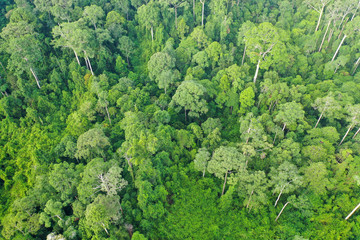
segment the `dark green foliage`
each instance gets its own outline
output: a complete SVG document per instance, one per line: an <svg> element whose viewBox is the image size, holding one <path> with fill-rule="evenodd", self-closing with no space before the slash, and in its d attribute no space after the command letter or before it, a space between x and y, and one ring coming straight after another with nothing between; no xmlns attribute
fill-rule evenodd
<svg viewBox="0 0 360 240"><path fill-rule="evenodd" d="M213 239L357 239L360 234L359 210L352 212L360 202L360 113L359 2L355 0L307 1L273 0L248 1L202 0L0 0L0 203L1 239Z"/></svg>

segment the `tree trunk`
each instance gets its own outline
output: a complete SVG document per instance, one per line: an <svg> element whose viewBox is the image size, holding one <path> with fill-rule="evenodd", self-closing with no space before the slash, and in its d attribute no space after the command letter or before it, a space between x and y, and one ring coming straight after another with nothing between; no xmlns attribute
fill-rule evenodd
<svg viewBox="0 0 360 240"><path fill-rule="evenodd" d="M329 42L327 43L330 43L334 30L333 28L331 30L327 41Z"/></svg>
<svg viewBox="0 0 360 240"><path fill-rule="evenodd" d="M177 30L177 6L174 6L175 16L175 27Z"/></svg>
<svg viewBox="0 0 360 240"><path fill-rule="evenodd" d="M242 61L241 65L245 64L244 63L245 56L246 52L246 47L245 45L244 49Z"/></svg>
<svg viewBox="0 0 360 240"><path fill-rule="evenodd" d="M196 7L195 2L195 0L193 0L193 20L195 24L196 19L195 10L195 5Z"/></svg>
<svg viewBox="0 0 360 240"><path fill-rule="evenodd" d="M253 195L254 190L252 190L251 194L250 194L248 202L246 208L248 208L250 204L252 195Z"/></svg>
<svg viewBox="0 0 360 240"><path fill-rule="evenodd" d="M187 117L186 108L184 108L185 110L184 109L185 117L185 123L187 121Z"/></svg>
<svg viewBox="0 0 360 240"><path fill-rule="evenodd" d="M332 62L333 62L337 55L339 51L339 50L347 36L345 33L344 36L337 49L331 61Z"/></svg>
<svg viewBox="0 0 360 240"><path fill-rule="evenodd" d="M81 66L78 56L75 50L73 49L75 56L79 66Z"/></svg>
<svg viewBox="0 0 360 240"><path fill-rule="evenodd" d="M283 207L278 215L275 220L275 222L276 222L282 213L285 208L289 203L288 201Z"/></svg>
<svg viewBox="0 0 360 240"><path fill-rule="evenodd" d="M353 127L353 125L351 124L346 133L339 144L340 145L341 145L348 134Z"/></svg>
<svg viewBox="0 0 360 240"><path fill-rule="evenodd" d="M85 60L86 66L88 70L90 70L88 62L86 58L84 58Z"/></svg>
<svg viewBox="0 0 360 240"><path fill-rule="evenodd" d="M107 115L110 125L111 125L111 120L110 116L107 105L105 107Z"/></svg>
<svg viewBox="0 0 360 240"><path fill-rule="evenodd" d="M153 26L151 26L151 31L152 43L154 39L154 37Z"/></svg>
<svg viewBox="0 0 360 240"><path fill-rule="evenodd" d="M356 71L359 65L360 61L360 57L359 57L354 65L354 69L352 73L353 76Z"/></svg>
<svg viewBox="0 0 360 240"><path fill-rule="evenodd" d="M358 9L360 5L360 1L359 1L357 6L351 19L351 22L353 20L356 15Z"/></svg>
<svg viewBox="0 0 360 240"><path fill-rule="evenodd" d="M128 67L130 66L129 59L129 55L126 55Z"/></svg>
<svg viewBox="0 0 360 240"><path fill-rule="evenodd" d="M342 34L343 31L345 27L347 22L348 22L349 18L348 17L345 23L344 23L342 28L338 36L338 40Z"/></svg>
<svg viewBox="0 0 360 240"><path fill-rule="evenodd" d="M32 68L30 66L30 70L36 81L37 85L39 89L41 88L38 78Z"/></svg>
<svg viewBox="0 0 360 240"><path fill-rule="evenodd" d="M322 112L319 118L318 119L318 120L314 128L316 128L318 125L321 119L326 108L322 111Z"/></svg>
<svg viewBox="0 0 360 240"><path fill-rule="evenodd" d="M353 214L360 206L360 202L349 214L345 219L346 220L348 220Z"/></svg>
<svg viewBox="0 0 360 240"><path fill-rule="evenodd" d="M93 75L94 77L94 75L93 71L92 66L88 57L87 58L87 59L91 73Z"/></svg>
<svg viewBox="0 0 360 240"><path fill-rule="evenodd" d="M105 223L100 223L102 224L105 231L109 236L109 233L104 224Z"/></svg>
<svg viewBox="0 0 360 240"><path fill-rule="evenodd" d="M286 183L281 190L276 201L274 205L274 207L276 207L280 198L282 194L284 189L285 189L286 185Z"/></svg>
<svg viewBox="0 0 360 240"><path fill-rule="evenodd" d="M204 177L205 176L206 166L203 171L203 176L201 177Z"/></svg>
<svg viewBox="0 0 360 240"><path fill-rule="evenodd" d="M203 28L204 24L204 10L205 0L200 0L200 1L202 4L202 18L201 25Z"/></svg>
<svg viewBox="0 0 360 240"><path fill-rule="evenodd" d="M250 126L247 131L248 135L250 132L251 130ZM248 136L247 140L246 141L246 145L248 142L250 137Z"/></svg>
<svg viewBox="0 0 360 240"><path fill-rule="evenodd" d="M256 71L254 77L254 81L253 79L255 85L257 78L260 64L260 59L259 59L257 64Z"/></svg>
<svg viewBox="0 0 360 240"><path fill-rule="evenodd" d="M317 32L320 24L321 19L323 12L325 6L323 5L321 9L318 21L315 31L316 32Z"/></svg>
<svg viewBox="0 0 360 240"><path fill-rule="evenodd" d="M284 131L286 127L286 123L284 123L282 130L283 131Z"/></svg>
<svg viewBox="0 0 360 240"><path fill-rule="evenodd" d="M226 184L228 173L228 171L226 171L225 178L222 191L222 195L221 196L225 195L224 194Z"/></svg>
<svg viewBox="0 0 360 240"><path fill-rule="evenodd" d="M359 128L352 138L354 139L359 132L360 132L360 128Z"/></svg>
<svg viewBox="0 0 360 240"><path fill-rule="evenodd" d="M329 20L325 33L320 46L318 51L320 52L322 48L324 42L328 31L331 23L331 20Z"/></svg>

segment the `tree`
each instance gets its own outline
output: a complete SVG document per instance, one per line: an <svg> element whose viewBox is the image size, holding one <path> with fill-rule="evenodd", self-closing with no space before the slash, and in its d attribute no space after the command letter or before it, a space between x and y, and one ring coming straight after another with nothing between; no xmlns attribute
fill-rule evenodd
<svg viewBox="0 0 360 240"><path fill-rule="evenodd" d="M315 11L319 13L319 17L315 31L316 32L317 32L319 27L320 23L324 10L325 6L329 3L330 3L331 0L307 0L306 2L309 6L310 7L315 10Z"/></svg>
<svg viewBox="0 0 360 240"><path fill-rule="evenodd" d="M299 173L297 168L295 165L285 161L276 169L272 168L270 173L271 181L272 185L274 185L274 190L273 194L278 193L278 196L276 201L274 205L276 207L280 198L283 193L288 193L292 192L302 185L302 180L303 180Z"/></svg>
<svg viewBox="0 0 360 240"><path fill-rule="evenodd" d="M245 89L240 93L240 108L239 113L242 114L246 113L249 108L253 106L255 102L254 97L255 99L255 94L253 88L251 87L249 87Z"/></svg>
<svg viewBox="0 0 360 240"><path fill-rule="evenodd" d="M107 196L114 196L118 194L118 192L119 192L127 186L128 182L122 178L122 168L119 167L115 165L115 166L110 167L108 171L105 173L101 173L97 176L99 180L100 185L99 185L94 189L99 189L107 194Z"/></svg>
<svg viewBox="0 0 360 240"><path fill-rule="evenodd" d="M348 116L347 120L350 124L347 131L339 144L340 145L342 144L348 134L354 127L360 123L360 106L358 103L357 105L349 106L347 108L349 116ZM360 129L359 127L359 129L355 134L353 137L353 138L359 133Z"/></svg>
<svg viewBox="0 0 360 240"><path fill-rule="evenodd" d="M12 22L7 25L2 31L0 35L5 41L4 49L10 56L8 66L9 70L15 72L16 76L20 77L26 70L30 70L31 75L32 74L36 81L38 88L41 88L39 80L37 75L34 69L39 63L42 60L43 56L41 52L41 46L36 33L32 24L25 21L20 21L18 22Z"/></svg>
<svg viewBox="0 0 360 240"><path fill-rule="evenodd" d="M75 155L75 157L79 159L81 158L90 159L94 157L99 156L105 157L104 153L104 149L108 146L110 146L110 143L108 139L102 130L97 128L94 128L89 130L83 134L79 136L77 143L77 151Z"/></svg>
<svg viewBox="0 0 360 240"><path fill-rule="evenodd" d="M328 178L328 172L324 163L323 162L319 162L317 163L311 163L304 171L304 181L309 184L309 189L313 191L315 194L322 195L326 194L327 190L331 188L331 183Z"/></svg>
<svg viewBox="0 0 360 240"><path fill-rule="evenodd" d="M177 23L177 9L182 6L187 2L184 0L161 0L159 1L168 5L173 8L174 8L175 18L175 28L177 29L178 24Z"/></svg>
<svg viewBox="0 0 360 240"><path fill-rule="evenodd" d="M94 202L88 205L85 212L85 223L88 228L96 234L102 231L105 231L107 235L110 235L108 228L113 224L117 224L121 218L119 196L113 196L109 197L102 195L98 195Z"/></svg>
<svg viewBox="0 0 360 240"><path fill-rule="evenodd" d="M102 22L102 20L105 16L105 14L102 8L96 5L90 5L92 6L87 6L84 8L83 17L84 19L88 21L93 25L95 30L97 29L97 24Z"/></svg>
<svg viewBox="0 0 360 240"><path fill-rule="evenodd" d="M145 26L146 29L150 29L151 31L152 42L154 39L154 26L158 23L159 19L160 21L159 16L160 18L159 14L160 10L156 2L152 1L148 2L150 3L145 4L138 8L138 20L141 25Z"/></svg>
<svg viewBox="0 0 360 240"><path fill-rule="evenodd" d="M130 65L129 62L129 58L132 53L133 53L134 49L134 44L129 37L125 36L122 36L119 40L119 47L118 47L123 54L125 55L127 60L128 66Z"/></svg>
<svg viewBox="0 0 360 240"><path fill-rule="evenodd" d="M227 147L221 146L215 150L212 156L210 162L209 160L207 169L209 173L213 173L217 177L225 180L224 181L222 192L221 196L224 195L227 178L229 173L238 172L244 169L245 165L245 157L240 153L239 153L237 149L233 147Z"/></svg>
<svg viewBox="0 0 360 240"><path fill-rule="evenodd" d="M298 120L302 120L304 117L304 112L301 104L294 102L287 102L289 103L281 104L279 107L279 111L275 117L274 121L277 122L281 122L283 125L282 131L284 131L286 127L287 126L291 125L296 124Z"/></svg>
<svg viewBox="0 0 360 240"><path fill-rule="evenodd" d="M254 79L254 83L256 83L257 78L260 67L266 69L274 62L276 62L279 57L284 54L285 48L284 42L286 41L288 37L281 30L276 28L271 23L265 22L260 24L249 29L244 33L245 41L246 53L249 57L252 63L257 63Z"/></svg>
<svg viewBox="0 0 360 240"><path fill-rule="evenodd" d="M350 22L345 26L344 35L333 57L331 61L332 62L334 61L341 47L345 40L348 36L351 36L359 31L360 31L360 17L356 17L353 21Z"/></svg>
<svg viewBox="0 0 360 240"><path fill-rule="evenodd" d="M257 171L253 173L249 173L248 171L244 171L239 173L239 188L241 195L247 196L245 198L244 205L248 208L250 212L253 207L257 208L258 207L266 204L268 198L266 194L268 187L268 180L265 174L265 172L261 171Z"/></svg>
<svg viewBox="0 0 360 240"><path fill-rule="evenodd" d="M208 164L208 162L210 159L210 154L206 148L200 148L197 153L194 160L194 165L195 169L196 169L203 172L203 177L205 176L205 172Z"/></svg>
<svg viewBox="0 0 360 240"><path fill-rule="evenodd" d="M151 57L148 63L149 76L151 80L153 80L158 83L159 88L163 88L166 94L168 87L171 85L180 78L180 73L175 69L175 58L174 58L167 53L165 52L158 52L151 56Z"/></svg>
<svg viewBox="0 0 360 240"><path fill-rule="evenodd" d="M181 108L184 108L185 120L187 119L187 115L194 117L199 117L200 114L207 113L208 109L206 100L202 98L206 95L206 90L204 86L197 82L193 80L186 80L188 81L183 81L176 91L169 105L173 107L180 106L175 109L179 112Z"/></svg>
<svg viewBox="0 0 360 240"><path fill-rule="evenodd" d="M332 118L341 110L341 106L340 105L334 98L332 94L332 92L325 97L321 98L317 98L312 106L313 106L313 108L317 110L321 113L314 128L316 128L318 125L320 121L323 116L327 117Z"/></svg>

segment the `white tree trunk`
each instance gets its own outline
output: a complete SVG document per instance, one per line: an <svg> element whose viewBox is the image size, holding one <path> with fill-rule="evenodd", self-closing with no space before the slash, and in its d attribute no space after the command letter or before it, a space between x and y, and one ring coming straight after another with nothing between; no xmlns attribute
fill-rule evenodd
<svg viewBox="0 0 360 240"><path fill-rule="evenodd" d="M354 69L352 73L353 75L355 73L359 65L360 61L360 57L359 57L354 65Z"/></svg>
<svg viewBox="0 0 360 240"><path fill-rule="evenodd" d="M254 77L254 81L253 79L255 85L257 78L260 64L260 59L259 59L257 64L256 71Z"/></svg>
<svg viewBox="0 0 360 240"><path fill-rule="evenodd" d="M222 191L222 195L220 196L223 196L225 189L227 178L228 174L228 170L225 175L225 178Z"/></svg>
<svg viewBox="0 0 360 240"><path fill-rule="evenodd" d="M110 115L108 109L108 108L109 107L105 106L106 111L110 125L111 125L111 120Z"/></svg>
<svg viewBox="0 0 360 240"><path fill-rule="evenodd" d="M357 6L351 19L351 21L355 18L357 11L360 5L360 1L359 1Z"/></svg>
<svg viewBox="0 0 360 240"><path fill-rule="evenodd" d="M39 89L41 88L38 78L35 73L33 69L30 67L30 70L36 81L37 85Z"/></svg>
<svg viewBox="0 0 360 240"><path fill-rule="evenodd" d="M177 6L174 6L175 16L175 27L177 30Z"/></svg>
<svg viewBox="0 0 360 240"><path fill-rule="evenodd" d="M285 189L286 185L286 183L281 190L276 201L274 205L274 207L276 207L280 198L282 194L284 189Z"/></svg>
<svg viewBox="0 0 360 240"><path fill-rule="evenodd" d="M353 138L353 140L360 131L360 127L354 135Z"/></svg>
<svg viewBox="0 0 360 240"><path fill-rule="evenodd" d="M339 51L339 50L347 36L345 33L344 36L337 49L331 61L332 62L333 62L337 55Z"/></svg>
<svg viewBox="0 0 360 240"><path fill-rule="evenodd" d="M282 130L283 131L284 131L286 127L286 123L284 123Z"/></svg>
<svg viewBox="0 0 360 240"><path fill-rule="evenodd" d="M251 194L250 194L248 202L246 208L248 208L250 204L252 195L253 195L254 190L252 190Z"/></svg>
<svg viewBox="0 0 360 240"><path fill-rule="evenodd" d="M360 206L360 202L349 214L345 219L346 220L348 220L353 214Z"/></svg>
<svg viewBox="0 0 360 240"><path fill-rule="evenodd" d="M93 76L94 76L94 75L93 71L92 66L88 57L87 58L87 59L89 66L91 72Z"/></svg>
<svg viewBox="0 0 360 240"><path fill-rule="evenodd" d="M287 202L283 207L278 215L275 220L275 222L276 222L284 210L285 208L290 202Z"/></svg>
<svg viewBox="0 0 360 240"><path fill-rule="evenodd" d="M341 145L348 134L353 127L353 125L351 124L346 133L339 144L340 145Z"/></svg>
<svg viewBox="0 0 360 240"><path fill-rule="evenodd" d="M105 231L109 236L109 233L104 224L105 223L100 223L102 224Z"/></svg>
<svg viewBox="0 0 360 240"><path fill-rule="evenodd" d="M204 24L204 10L205 0L200 0L200 1L202 4L202 23L201 25L203 28Z"/></svg>
<svg viewBox="0 0 360 240"><path fill-rule="evenodd" d="M324 109L321 114L320 117L319 117L317 122L314 128L316 128L318 125L322 117L325 110L326 109Z"/></svg>
<svg viewBox="0 0 360 240"><path fill-rule="evenodd" d="M81 66L78 56L75 50L73 50L77 61L79 66Z"/></svg>
<svg viewBox="0 0 360 240"><path fill-rule="evenodd" d="M153 42L154 38L153 26L151 26L151 33L152 40Z"/></svg>
<svg viewBox="0 0 360 240"><path fill-rule="evenodd" d="M320 52L322 48L324 42L328 31L331 23L331 20L329 20L325 33L320 46L318 51Z"/></svg>
<svg viewBox="0 0 360 240"><path fill-rule="evenodd" d="M320 24L321 19L323 12L325 6L323 5L320 11L320 13L317 25L315 31L316 32L317 32Z"/></svg>
<svg viewBox="0 0 360 240"><path fill-rule="evenodd" d="M244 49L242 61L241 65L245 64L244 63L245 56L246 52L246 47L245 45Z"/></svg>

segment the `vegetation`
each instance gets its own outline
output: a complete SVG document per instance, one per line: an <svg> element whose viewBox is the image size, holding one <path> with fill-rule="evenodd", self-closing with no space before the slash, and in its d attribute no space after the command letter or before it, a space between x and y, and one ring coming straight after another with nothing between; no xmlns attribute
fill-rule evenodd
<svg viewBox="0 0 360 240"><path fill-rule="evenodd" d="M0 238L13 239L263 239L357 239L360 234L360 127L360 83L359 0L106 0L1 0L0 8Z"/></svg>

